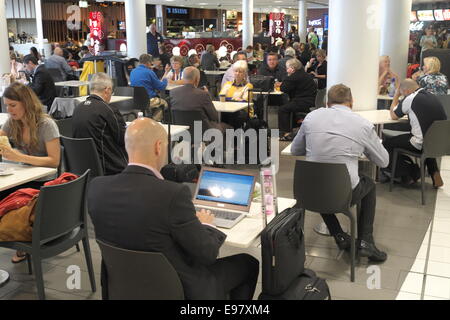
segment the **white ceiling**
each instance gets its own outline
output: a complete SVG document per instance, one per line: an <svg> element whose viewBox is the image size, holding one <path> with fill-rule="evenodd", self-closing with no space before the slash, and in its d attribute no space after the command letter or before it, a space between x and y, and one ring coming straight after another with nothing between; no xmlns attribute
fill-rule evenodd
<svg viewBox="0 0 450 320"><path fill-rule="evenodd" d="M241 10L242 4L242 0L145 0L149 4L160 4L172 6L181 6L214 9L221 8L231 10ZM260 12L268 12L268 9L272 9L276 8L281 9L298 9L298 0L254 0L255 11ZM324 8L328 6L329 0L312 0L308 2L308 8ZM413 0L413 4L424 3L449 2L450 7L450 0ZM398 0L391 0L396 1Z"/></svg>

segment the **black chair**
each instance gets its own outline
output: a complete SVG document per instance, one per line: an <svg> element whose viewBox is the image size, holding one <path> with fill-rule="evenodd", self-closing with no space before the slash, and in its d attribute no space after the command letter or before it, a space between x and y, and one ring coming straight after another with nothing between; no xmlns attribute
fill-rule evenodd
<svg viewBox="0 0 450 320"><path fill-rule="evenodd" d="M194 123L197 121L202 121L202 137L207 128L206 125L202 119L202 111L189 111L171 110L172 124L177 125L189 126L189 132L191 139L191 148L192 146L191 154L191 158L193 162L194 156L200 146L200 145L196 146L194 143Z"/></svg>
<svg viewBox="0 0 450 320"><path fill-rule="evenodd" d="M167 259L162 253L135 251L118 248L105 243L97 239L102 255L102 279L107 280L103 286L107 285L107 290L102 290L104 299L119 300L184 300L184 292L182 284L176 271Z"/></svg>
<svg viewBox="0 0 450 320"><path fill-rule="evenodd" d="M29 272L31 275L34 268L38 296L41 300L45 299L45 293L42 269L42 260L56 256L68 250L82 241L92 290L94 293L96 290L96 286L88 236L86 207L86 190L89 174L87 170L82 176L75 180L61 185L42 187L34 210L35 218L33 225L32 242L0 242L0 247L8 248L25 252L27 257Z"/></svg>
<svg viewBox="0 0 450 320"><path fill-rule="evenodd" d="M119 111L126 121L130 121L130 116L132 116L135 118L133 120L137 118L140 111L135 105L134 99L129 99L131 100L127 100L115 103L114 104L118 109ZM118 96L125 96L134 97L134 87L116 87L114 90L115 95Z"/></svg>
<svg viewBox="0 0 450 320"><path fill-rule="evenodd" d="M332 214L341 213L345 215L350 219L351 225L351 251L350 255L351 259L351 281L355 282L355 241L357 229L356 220L351 211L352 188L349 174L345 164L322 163L299 160L296 163L294 178L294 198L298 201L298 205L306 210L323 214Z"/></svg>
<svg viewBox="0 0 450 320"><path fill-rule="evenodd" d="M87 170L90 169L90 177L91 179L98 176L102 176L104 173L95 144L92 138L77 139L61 136L61 143L64 148L65 171L80 175Z"/></svg>
<svg viewBox="0 0 450 320"><path fill-rule="evenodd" d="M135 108L140 110L145 115L143 116L152 116L150 115L149 115L150 107L150 99L148 94L145 88L143 87L134 87L133 99Z"/></svg>
<svg viewBox="0 0 450 320"><path fill-rule="evenodd" d="M398 156L400 154L408 155L420 159L421 185L422 205L425 205L425 160L428 158L438 158L450 154L450 143L448 139L450 136L450 120L442 120L440 121L435 121L428 130L424 138L423 143L422 152L414 152L400 148L395 148L393 152L392 165L392 171L389 190L392 191L393 184L396 171Z"/></svg>
<svg viewBox="0 0 450 320"><path fill-rule="evenodd" d="M73 137L72 124L72 118L64 118L66 119L55 120L59 130L60 136L71 137L69 138Z"/></svg>
<svg viewBox="0 0 450 320"><path fill-rule="evenodd" d="M450 120L450 95L436 95L436 97L442 104L446 113L448 119L449 118Z"/></svg>
<svg viewBox="0 0 450 320"><path fill-rule="evenodd" d="M47 70L55 83L65 81L65 79L61 72L61 70L56 68L47 68ZM57 97L69 96L69 88L57 86L55 88Z"/></svg>

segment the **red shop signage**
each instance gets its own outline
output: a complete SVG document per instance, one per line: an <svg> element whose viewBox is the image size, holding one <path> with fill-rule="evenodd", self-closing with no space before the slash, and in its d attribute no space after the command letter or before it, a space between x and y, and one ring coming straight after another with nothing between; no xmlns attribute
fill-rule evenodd
<svg viewBox="0 0 450 320"><path fill-rule="evenodd" d="M103 26L103 20L104 22L103 14L100 12L90 12L89 16L90 18L89 22L90 32L91 44L93 44L93 47L94 55L98 54L100 50L100 46L104 43L104 34L102 30Z"/></svg>
<svg viewBox="0 0 450 320"><path fill-rule="evenodd" d="M270 13L269 18L269 33L271 36L271 41L273 45L277 40L281 40L286 37L285 24L285 14L283 13Z"/></svg>

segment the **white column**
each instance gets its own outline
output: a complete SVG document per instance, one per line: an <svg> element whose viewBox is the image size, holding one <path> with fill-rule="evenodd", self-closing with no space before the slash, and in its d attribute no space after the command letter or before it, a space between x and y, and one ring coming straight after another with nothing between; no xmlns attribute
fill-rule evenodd
<svg viewBox="0 0 450 320"><path fill-rule="evenodd" d="M308 28L307 21L307 1L305 0L299 0L298 24L298 33L300 38L300 42L306 43L307 41L306 36L307 38L307 26Z"/></svg>
<svg viewBox="0 0 450 320"><path fill-rule="evenodd" d="M140 54L147 53L146 24L146 5L145 0L125 0L126 29L128 57L133 58L139 58Z"/></svg>
<svg viewBox="0 0 450 320"><path fill-rule="evenodd" d="M36 40L38 45L38 49L41 54L43 54L44 44L43 28L42 17L41 0L35 0L35 12L36 18L37 34L37 38Z"/></svg>
<svg viewBox="0 0 450 320"><path fill-rule="evenodd" d="M5 0L0 0L0 55L3 59L0 59L0 76L6 73L10 73L11 67L10 69L9 50L9 46L8 35L6 15L6 5Z"/></svg>
<svg viewBox="0 0 450 320"><path fill-rule="evenodd" d="M381 11L381 41L380 56L386 55L390 57L391 63L391 68L400 78L400 80L406 78L408 58L409 40L410 13L412 8L412 0L398 0L394 1L390 0L382 0Z"/></svg>
<svg viewBox="0 0 450 320"><path fill-rule="evenodd" d="M243 23L242 42L242 48L244 51L247 46L252 45L253 47L253 15L254 9L253 4L253 0L243 0L242 3L242 19Z"/></svg>
<svg viewBox="0 0 450 320"><path fill-rule="evenodd" d="M379 54L380 24L379 20L380 0L330 0L329 5L329 34L327 82L328 89L332 86L341 83L351 88L354 101L354 110L376 110L377 106L377 98ZM362 39L362 41L355 41L355 39Z"/></svg>

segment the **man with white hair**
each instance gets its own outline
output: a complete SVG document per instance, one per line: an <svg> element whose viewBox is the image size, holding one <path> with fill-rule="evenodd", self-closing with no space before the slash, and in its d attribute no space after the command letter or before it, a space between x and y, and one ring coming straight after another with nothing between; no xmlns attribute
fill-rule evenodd
<svg viewBox="0 0 450 320"><path fill-rule="evenodd" d="M159 57L159 45L163 43L163 37L156 30L156 25L152 23L149 27L150 31L147 33L147 53L153 56L154 57Z"/></svg>
<svg viewBox="0 0 450 320"><path fill-rule="evenodd" d="M416 153L421 151L423 146L423 140L428 130L435 121L447 119L445 111L440 101L432 94L419 87L416 81L409 79L402 81L399 88L396 92L390 110L391 117L394 121L407 115L411 126L411 132L399 135L394 137L386 138L383 143L388 152L392 155L394 148L400 148L405 149ZM402 178L402 182L407 185L412 184L419 179L420 175L413 167L407 167L404 161L398 161L396 173ZM443 181L435 158L428 158L425 163L427 167L435 188L443 187ZM398 101L402 95L405 97L402 101ZM441 137L445 139L448 137Z"/></svg>
<svg viewBox="0 0 450 320"><path fill-rule="evenodd" d="M128 161L125 146L124 137L126 126L122 116L116 107L109 105L113 91L113 83L111 78L105 73L97 73L92 78L89 85L90 89L90 96L74 110L72 121L73 121L73 138L92 138L96 146L105 175L111 175L121 172L126 166Z"/></svg>
<svg viewBox="0 0 450 320"><path fill-rule="evenodd" d="M61 78L59 79L55 79L56 81L60 80L62 81L66 81L69 76L74 76L74 73L72 69L67 62L63 56L63 49L59 47L56 47L53 54L45 61L45 67L48 69L57 69L59 70L61 74Z"/></svg>

